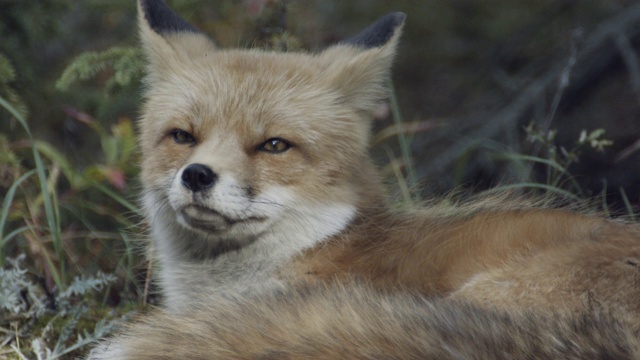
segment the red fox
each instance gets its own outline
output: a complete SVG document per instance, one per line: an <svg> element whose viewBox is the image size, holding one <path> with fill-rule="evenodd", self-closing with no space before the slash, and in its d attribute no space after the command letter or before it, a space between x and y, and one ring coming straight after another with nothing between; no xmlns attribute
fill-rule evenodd
<svg viewBox="0 0 640 360"><path fill-rule="evenodd" d="M637 336L640 330L640 227L574 211L531 205L525 200L492 199L461 205L443 205L403 212L393 211L368 151L372 113L386 97L385 87L406 15L389 13L358 35L315 54L218 49L211 40L173 12L160 0L139 0L140 37L148 61L144 108L139 124L142 155L143 208L151 228L153 254L161 267L159 281L167 310L132 328L131 333L97 349L92 358L156 359L161 358L330 357L334 354L357 358L398 357L417 353L433 358L494 358L491 354L526 354L538 348L550 358L624 352L638 358ZM256 352L237 350L255 340ZM182 339L173 351L165 350L176 336ZM572 347L574 353L554 350L556 345ZM608 314L605 321L596 320L601 312ZM522 315L523 307L538 315ZM272 300L285 295L293 300Z"/></svg>

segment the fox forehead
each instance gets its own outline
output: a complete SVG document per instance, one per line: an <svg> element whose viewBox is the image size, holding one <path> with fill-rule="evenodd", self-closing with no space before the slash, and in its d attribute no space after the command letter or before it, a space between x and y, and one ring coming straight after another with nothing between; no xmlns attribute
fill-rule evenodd
<svg viewBox="0 0 640 360"><path fill-rule="evenodd" d="M323 60L314 55L294 53L274 53L257 50L218 50L193 59L169 73L160 81L152 85L148 91L147 111L151 120L143 121L143 130L147 121L154 121L153 128L182 127L201 134L239 132L244 137L288 136L290 141L305 142L314 142L325 136L344 138L347 133L353 136L368 132L368 124L356 121L357 115L340 101L340 93L325 80L325 65Z"/></svg>

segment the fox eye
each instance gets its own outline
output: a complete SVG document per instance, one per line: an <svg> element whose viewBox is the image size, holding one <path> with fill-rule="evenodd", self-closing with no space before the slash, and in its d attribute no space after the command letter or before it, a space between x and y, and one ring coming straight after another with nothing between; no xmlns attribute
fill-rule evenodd
<svg viewBox="0 0 640 360"><path fill-rule="evenodd" d="M257 150L275 154L282 153L288 150L292 146L288 142L282 139L278 138L271 138L266 141L259 146Z"/></svg>
<svg viewBox="0 0 640 360"><path fill-rule="evenodd" d="M175 143L180 144L187 144L192 145L196 143L196 140L194 136L190 133L186 131L179 129L176 129L172 130L171 135Z"/></svg>

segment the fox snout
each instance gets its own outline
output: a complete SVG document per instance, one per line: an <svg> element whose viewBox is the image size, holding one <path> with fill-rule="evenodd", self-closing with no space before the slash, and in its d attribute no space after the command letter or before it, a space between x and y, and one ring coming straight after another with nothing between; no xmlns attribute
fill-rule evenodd
<svg viewBox="0 0 640 360"><path fill-rule="evenodd" d="M214 173L212 169L204 164L195 163L187 166L183 171L181 177L181 185L194 193L209 189L213 187L218 177L216 173Z"/></svg>

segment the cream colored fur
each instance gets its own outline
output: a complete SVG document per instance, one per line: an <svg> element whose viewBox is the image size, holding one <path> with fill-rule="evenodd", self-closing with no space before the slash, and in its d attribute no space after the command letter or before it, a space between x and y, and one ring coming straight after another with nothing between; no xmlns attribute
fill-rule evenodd
<svg viewBox="0 0 640 360"><path fill-rule="evenodd" d="M368 115L363 109L372 108L383 96L383 76L388 70L397 37L384 47L368 51L361 51L345 46L330 49L318 55L265 53L260 51L218 50L200 34L178 34L161 37L141 21L142 37L150 62L145 109L141 122L141 141L143 156L144 209L151 224L156 253L162 268L160 279L167 305L176 310L197 299L198 288L232 289L240 292L249 288L279 285L272 275L277 267L294 256L343 230L355 215L360 186L350 181L360 176L357 163L366 161L366 146L369 134ZM220 178L210 193L195 201L181 184L180 175L185 166L192 163L202 163L214 169ZM256 153L254 147L272 137L283 137L295 145L289 152L278 156ZM199 142L197 147L176 146L166 134L176 127L194 133ZM218 228L216 232L191 227L186 218ZM199 211L203 207L214 209L215 213ZM227 228L228 220L240 222Z"/></svg>
<svg viewBox="0 0 640 360"><path fill-rule="evenodd" d="M405 293L385 294L362 285L350 283L332 287L297 288L260 295L215 297L179 316L163 311L157 311L129 329L126 334L108 345L108 356L104 357L95 352L94 359L113 359L113 353L121 358L141 360L182 359L485 359L640 359L640 342L629 330L625 314L612 314L600 311L571 313L487 310L464 302L445 300L429 301L420 296Z"/></svg>

